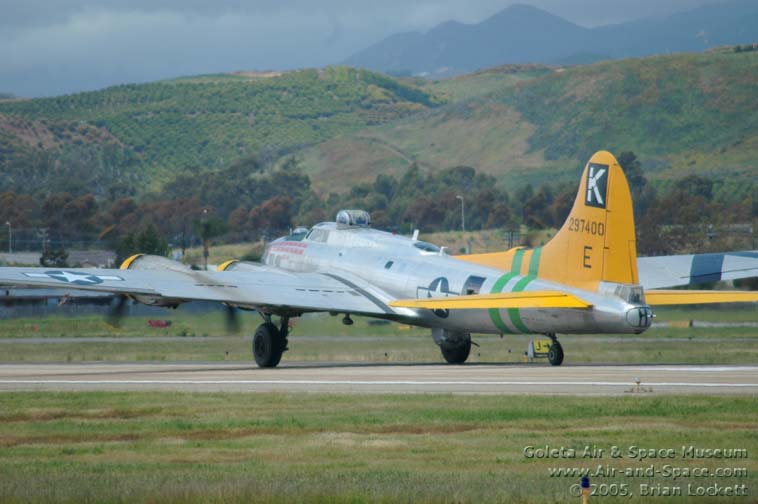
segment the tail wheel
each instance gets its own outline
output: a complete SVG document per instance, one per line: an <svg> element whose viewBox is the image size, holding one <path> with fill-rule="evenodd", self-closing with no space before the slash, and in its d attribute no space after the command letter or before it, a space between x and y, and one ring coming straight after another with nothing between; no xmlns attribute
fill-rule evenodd
<svg viewBox="0 0 758 504"><path fill-rule="evenodd" d="M564 353L561 344L555 339L550 346L548 353L548 357L549 363L553 366L557 366L561 365L564 359Z"/></svg>
<svg viewBox="0 0 758 504"><path fill-rule="evenodd" d="M463 364L467 359L470 353L471 346L471 342L470 338L468 338L454 346L445 345L445 344L440 345L441 353L446 361L451 364Z"/></svg>
<svg viewBox="0 0 758 504"><path fill-rule="evenodd" d="M253 355L258 366L262 368L267 368L276 367L279 363L286 346L285 339L279 330L273 323L268 322L258 326L253 338L252 347Z"/></svg>

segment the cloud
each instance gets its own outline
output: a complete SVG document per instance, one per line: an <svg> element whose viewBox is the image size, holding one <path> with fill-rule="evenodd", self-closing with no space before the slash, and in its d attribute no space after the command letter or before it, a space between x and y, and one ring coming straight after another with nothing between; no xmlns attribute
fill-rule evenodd
<svg viewBox="0 0 758 504"><path fill-rule="evenodd" d="M140 82L183 75L249 69L285 69L323 65L339 61L351 54L394 33L409 31L424 31L441 22L452 19L468 23L479 22L510 4L512 0L384 0L380 2L364 0L214 0L0 0L0 52L3 56L0 68L0 91L10 91L22 96L38 96L92 89L125 82ZM672 6L684 8L707 0L645 0L622 2L607 0L521 0L585 25L599 19L616 21Z"/></svg>

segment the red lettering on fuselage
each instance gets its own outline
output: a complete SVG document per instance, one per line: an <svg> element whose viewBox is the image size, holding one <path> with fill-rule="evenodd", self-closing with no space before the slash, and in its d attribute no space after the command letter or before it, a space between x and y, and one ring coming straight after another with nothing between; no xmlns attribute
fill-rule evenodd
<svg viewBox="0 0 758 504"><path fill-rule="evenodd" d="M308 243L296 242L292 242L286 241L282 242L272 243L269 248L269 252L280 254L284 254L303 255L308 246Z"/></svg>

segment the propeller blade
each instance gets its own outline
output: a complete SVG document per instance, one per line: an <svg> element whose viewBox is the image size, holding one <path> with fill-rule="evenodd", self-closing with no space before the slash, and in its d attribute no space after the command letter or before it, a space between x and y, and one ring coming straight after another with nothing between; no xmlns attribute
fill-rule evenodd
<svg viewBox="0 0 758 504"><path fill-rule="evenodd" d="M238 334L241 329L241 323L239 315L239 310L236 308L225 304L225 329L228 334Z"/></svg>
<svg viewBox="0 0 758 504"><path fill-rule="evenodd" d="M106 322L113 327L120 328L122 324L122 320L127 311L128 305L128 298L123 295L119 295L116 304L111 308L109 312L106 316Z"/></svg>

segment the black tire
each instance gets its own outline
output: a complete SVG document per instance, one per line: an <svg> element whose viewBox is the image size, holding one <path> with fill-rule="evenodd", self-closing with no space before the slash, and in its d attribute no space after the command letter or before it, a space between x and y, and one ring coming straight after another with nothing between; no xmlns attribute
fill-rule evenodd
<svg viewBox="0 0 758 504"><path fill-rule="evenodd" d="M271 323L264 323L258 327L253 338L252 345L253 356L258 366L262 368L267 368L276 367L279 363L281 359L285 344L284 339L275 325Z"/></svg>
<svg viewBox="0 0 758 504"><path fill-rule="evenodd" d="M470 338L456 346L440 345L441 352L445 360L450 364L464 364L470 354L471 344Z"/></svg>
<svg viewBox="0 0 758 504"><path fill-rule="evenodd" d="M561 345L558 341L554 341L551 345L548 354L548 360L552 366L560 366L564 359L564 353Z"/></svg>

